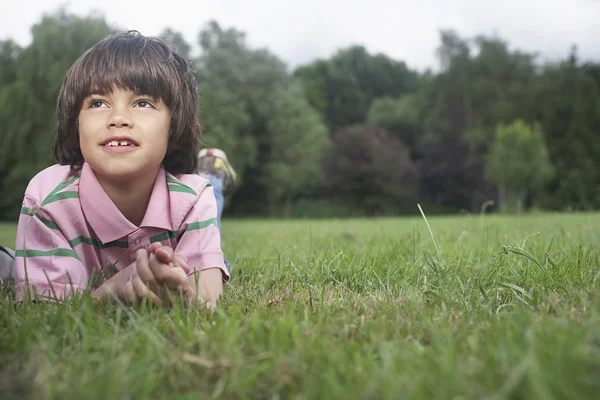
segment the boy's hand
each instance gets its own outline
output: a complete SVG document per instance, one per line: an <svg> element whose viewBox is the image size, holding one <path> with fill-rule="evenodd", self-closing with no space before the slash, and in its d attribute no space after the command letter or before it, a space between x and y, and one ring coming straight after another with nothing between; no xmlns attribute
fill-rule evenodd
<svg viewBox="0 0 600 400"><path fill-rule="evenodd" d="M222 283L222 274L219 268L212 268L187 276L188 284L195 296L186 297L187 301L193 303L204 304L208 309L214 312L218 298L222 295L223 290ZM151 251L159 261L166 263L172 263L176 266L180 267L188 274L190 270L185 256L175 253L168 247L164 247L157 243L151 245Z"/></svg>
<svg viewBox="0 0 600 400"><path fill-rule="evenodd" d="M189 283L187 277L187 272L189 269L183 257L175 255L170 247L154 243L151 248L151 253L149 258L145 250L139 250L137 254L136 266L138 274L145 285L163 301L170 302L181 292L187 302L193 302L195 295L194 289Z"/></svg>
<svg viewBox="0 0 600 400"><path fill-rule="evenodd" d="M191 271L187 263L187 258L183 255L173 252L172 249L167 246L163 246L159 243L152 243L150 250L152 254L156 255L161 262L168 263L172 262L176 266L181 267L187 274ZM158 251L162 249L165 251Z"/></svg>
<svg viewBox="0 0 600 400"><path fill-rule="evenodd" d="M168 303L178 295L177 290L183 291L185 299L192 302L195 298L194 287L187 278L188 267L184 256L175 254L169 247L163 247L158 243L152 244L150 258L146 250L138 250L137 259L126 268L116 274L91 293L98 304L111 299L116 296L126 303L131 305L139 303L146 298L156 305L162 304L165 299Z"/></svg>
<svg viewBox="0 0 600 400"><path fill-rule="evenodd" d="M218 268L211 268L196 273L189 276L188 279L190 283L196 290L197 296L195 301L199 304L204 304L212 313L216 309L217 301L223 292L222 277L222 271Z"/></svg>
<svg viewBox="0 0 600 400"><path fill-rule="evenodd" d="M126 303L130 305L141 303L144 299L150 300L153 304L157 305L161 304L161 300L156 293L150 290L137 273L134 273L126 282L118 287L118 296Z"/></svg>
<svg viewBox="0 0 600 400"><path fill-rule="evenodd" d="M129 305L137 304L146 299L157 305L161 303L161 301L157 294L157 287L150 289L144 282L140 276L137 269L137 262L135 261L114 275L91 293L92 297L96 299L96 305L107 301L111 301L117 298ZM138 252L138 260L142 257L148 258L147 254Z"/></svg>

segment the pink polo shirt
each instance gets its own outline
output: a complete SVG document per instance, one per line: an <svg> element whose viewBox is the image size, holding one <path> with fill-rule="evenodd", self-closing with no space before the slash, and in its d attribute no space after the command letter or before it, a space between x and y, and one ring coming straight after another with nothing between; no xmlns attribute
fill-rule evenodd
<svg viewBox="0 0 600 400"><path fill-rule="evenodd" d="M25 193L17 233L15 270L16 296L19 300L23 299L27 280L41 295L61 298L70 294L80 293L88 288L95 288L115 273L123 269L136 260L137 249L148 248L154 241L172 247L176 253L185 255L192 272L213 268L221 268L224 282L229 280L220 244L220 234L216 224L217 208L212 186L206 179L194 174L172 175L161 168L154 185L146 213L140 227L136 226L124 217L103 189L90 166L85 162L82 169L73 176L69 166L54 165L38 173L30 182Z"/></svg>

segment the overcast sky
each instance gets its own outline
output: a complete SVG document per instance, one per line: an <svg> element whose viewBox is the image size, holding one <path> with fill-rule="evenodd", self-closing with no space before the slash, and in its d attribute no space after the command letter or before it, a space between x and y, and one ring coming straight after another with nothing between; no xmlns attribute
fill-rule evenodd
<svg viewBox="0 0 600 400"><path fill-rule="evenodd" d="M166 27L182 32L188 42L195 44L198 31L208 20L215 19L224 27L233 26L247 33L248 44L253 47L267 47L292 67L309 62L317 58L327 58L338 49L353 44L364 44L370 52L382 52L396 59L403 60L412 68L422 69L439 65L434 54L439 42L438 29L453 28L463 36L479 34L497 35L508 41L512 49L539 52L542 59L553 60L566 57L572 44L577 44L581 58L600 61L600 0L344 0L171 0L153 1L104 0L100 1L82 0L68 2L59 0L0 0L0 39L12 38L22 45L26 45L31 41L30 27L40 21L42 14L55 11L61 4L66 5L69 11L83 16L94 10L103 13L110 25L123 29L135 29L147 35L156 35Z"/></svg>

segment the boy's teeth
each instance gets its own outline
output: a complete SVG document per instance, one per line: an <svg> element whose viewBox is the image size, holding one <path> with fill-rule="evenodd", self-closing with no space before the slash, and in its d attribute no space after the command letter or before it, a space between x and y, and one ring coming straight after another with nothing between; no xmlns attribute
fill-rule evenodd
<svg viewBox="0 0 600 400"><path fill-rule="evenodd" d="M106 146L127 146L131 145L130 142L126 141L120 141L114 140L107 143Z"/></svg>

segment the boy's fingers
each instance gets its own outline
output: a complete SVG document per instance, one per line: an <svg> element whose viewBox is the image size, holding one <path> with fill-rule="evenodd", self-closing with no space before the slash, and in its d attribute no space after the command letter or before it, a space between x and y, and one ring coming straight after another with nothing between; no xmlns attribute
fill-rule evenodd
<svg viewBox="0 0 600 400"><path fill-rule="evenodd" d="M149 262L148 260L148 265L150 270L153 274L158 284L162 284L169 279L170 275L170 269L168 265L162 262L155 256L151 256Z"/></svg>
<svg viewBox="0 0 600 400"><path fill-rule="evenodd" d="M132 281L132 285L136 295L137 300L148 299L155 304L159 304L160 302L159 298L148 287L139 277L135 277Z"/></svg>
<svg viewBox="0 0 600 400"><path fill-rule="evenodd" d="M147 263L149 268L156 280L157 285L161 288L154 293L161 293L159 297L168 301L168 297L169 293L164 293L170 291L186 293L189 288L189 284L185 267L177 265L171 261L174 256L173 250L167 246L163 246L154 251ZM168 263L161 261L168 257ZM150 290L154 289L150 286Z"/></svg>
<svg viewBox="0 0 600 400"><path fill-rule="evenodd" d="M155 242L154 244L153 242L150 249L153 254L158 248L160 248L162 246L160 242Z"/></svg>
<svg viewBox="0 0 600 400"><path fill-rule="evenodd" d="M154 243L151 247L151 251L157 259L159 261L166 264L170 264L172 263L179 266L184 269L185 273L189 273L190 269L187 263L187 257L181 254L174 253L173 249L167 246L162 246L158 243Z"/></svg>
<svg viewBox="0 0 600 400"><path fill-rule="evenodd" d="M160 282L158 282L158 279L154 272L150 266L150 261L148 260L148 256L145 250L141 249L137 252L136 266L138 275L143 283L149 286L149 290L155 293L157 293L159 289Z"/></svg>
<svg viewBox="0 0 600 400"><path fill-rule="evenodd" d="M173 250L169 247L167 246L163 246L153 251L153 253L159 261L160 261L166 264L173 262L173 258L174 254Z"/></svg>
<svg viewBox="0 0 600 400"><path fill-rule="evenodd" d="M169 267L163 264L161 272L164 277L163 284L167 289L172 290L181 290L185 292L189 288L189 284L186 272L181 268L176 266L174 267Z"/></svg>
<svg viewBox="0 0 600 400"><path fill-rule="evenodd" d="M190 269L188 265L187 266L187 261L186 257L180 254L175 253L174 258L174 263L183 269L186 273L187 275L190 271Z"/></svg>
<svg viewBox="0 0 600 400"><path fill-rule="evenodd" d="M119 294L121 299L126 303L130 305L134 303L136 299L135 291L134 291L132 283L132 278L129 278L129 279L121 289L120 288Z"/></svg>
<svg viewBox="0 0 600 400"><path fill-rule="evenodd" d="M155 280L152 272L149 266L148 257L146 251L143 249L139 249L136 254L136 267L138 274L142 280L144 282L148 283Z"/></svg>
<svg viewBox="0 0 600 400"><path fill-rule="evenodd" d="M176 266L171 257L173 257L173 253L171 249L163 247L150 257L149 262L149 266L152 271L157 279L158 280L162 280L171 279L175 276L172 272L177 270L181 270L183 268L175 268ZM168 260L169 261L165 262L161 259L165 256L165 253L168 254Z"/></svg>
<svg viewBox="0 0 600 400"><path fill-rule="evenodd" d="M189 283L187 279L187 275L181 268L177 267L175 268L169 268L168 277L165 281L165 285L168 289L173 290L181 290L185 293L189 287Z"/></svg>

